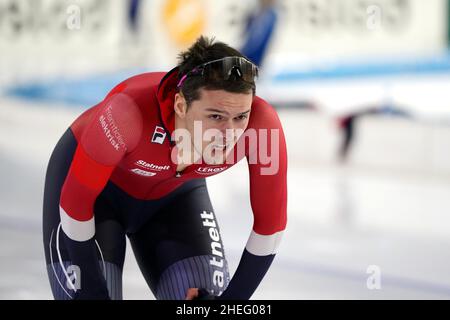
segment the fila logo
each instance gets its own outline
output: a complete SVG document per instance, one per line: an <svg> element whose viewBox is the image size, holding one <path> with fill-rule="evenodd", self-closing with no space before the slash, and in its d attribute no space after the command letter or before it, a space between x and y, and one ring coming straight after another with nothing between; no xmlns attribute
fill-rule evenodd
<svg viewBox="0 0 450 320"><path fill-rule="evenodd" d="M164 140L166 136L166 133L163 127L157 126L156 125L151 141L152 143L156 143L163 144Z"/></svg>

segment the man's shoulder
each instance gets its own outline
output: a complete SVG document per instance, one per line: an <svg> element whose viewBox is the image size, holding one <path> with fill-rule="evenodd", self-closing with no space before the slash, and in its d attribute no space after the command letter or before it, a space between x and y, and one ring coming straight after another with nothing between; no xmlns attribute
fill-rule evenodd
<svg viewBox="0 0 450 320"><path fill-rule="evenodd" d="M112 88L106 96L105 100L119 93L123 93L127 95L132 98L140 95L144 92L147 96L150 91L155 90L158 86L161 80L166 74L166 72L147 72L145 73L137 74L130 77L122 81Z"/></svg>
<svg viewBox="0 0 450 320"><path fill-rule="evenodd" d="M162 79L167 73L168 72L147 72L143 73L137 74L125 80L125 82L134 83L138 83L145 82L146 84L155 85L159 85L159 84Z"/></svg>
<svg viewBox="0 0 450 320"><path fill-rule="evenodd" d="M256 111L264 113L275 113L276 115L276 112L273 106L268 102L262 98L258 96L255 96L253 100L252 107L252 111L254 107L255 112Z"/></svg>
<svg viewBox="0 0 450 320"><path fill-rule="evenodd" d="M260 97L256 95L253 100L251 113L250 118L249 127L258 128L270 128L279 123L279 119L276 111L274 107L269 103Z"/></svg>

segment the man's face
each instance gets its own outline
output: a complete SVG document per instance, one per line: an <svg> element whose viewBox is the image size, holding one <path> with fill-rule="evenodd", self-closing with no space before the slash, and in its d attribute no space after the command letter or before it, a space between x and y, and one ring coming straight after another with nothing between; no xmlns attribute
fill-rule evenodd
<svg viewBox="0 0 450 320"><path fill-rule="evenodd" d="M192 139L192 143L195 151L205 157L205 154L218 158L217 164L224 163L226 156L236 143L243 131L247 128L253 99L253 95L251 91L247 93L232 93L222 90L206 90L202 88L200 91L200 99L193 101L188 109L184 97L178 93L175 97L175 109L180 126L188 130ZM198 131L199 125L201 123L201 131ZM198 132L201 132L201 137L198 137Z"/></svg>

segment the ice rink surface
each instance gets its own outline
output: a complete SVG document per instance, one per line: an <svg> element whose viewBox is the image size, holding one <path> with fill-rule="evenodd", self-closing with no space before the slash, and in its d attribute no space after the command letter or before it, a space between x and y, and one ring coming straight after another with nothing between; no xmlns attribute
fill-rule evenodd
<svg viewBox="0 0 450 320"><path fill-rule="evenodd" d="M450 180L447 176L422 174L406 171L398 172L353 165L339 165L332 161L318 162L301 160L295 156L303 151L297 143L298 135L297 127L304 114L291 110L280 110L279 114L285 129L289 154L288 193L288 226L278 254L264 280L252 298L254 299L450 299ZM46 166L53 147L66 128L82 110L52 104L24 102L9 98L0 98L0 299L52 299L45 267L41 228L43 186ZM251 229L252 217L249 201L247 164L241 163L222 174L209 178L208 185L219 223L231 272L235 270ZM154 299L144 280L134 259L131 249L128 246L123 279L124 299ZM367 283L371 266L376 266L381 273L381 289L369 289Z"/></svg>

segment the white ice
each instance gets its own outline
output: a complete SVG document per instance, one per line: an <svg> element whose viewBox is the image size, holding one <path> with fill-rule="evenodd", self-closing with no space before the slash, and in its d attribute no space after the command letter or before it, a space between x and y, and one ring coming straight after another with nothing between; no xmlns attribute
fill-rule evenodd
<svg viewBox="0 0 450 320"><path fill-rule="evenodd" d="M388 124L367 122L361 130L361 139L356 142L352 157L347 165L338 165L333 158L338 139L331 120L322 115L281 109L280 117L285 129L289 153L288 198L288 226L278 254L271 269L252 298L262 299L448 299L450 295L450 186L447 171L427 170L425 160L405 168L406 158L396 162L392 155L378 155L392 161L377 163L365 141L370 141L371 125L389 137L399 131ZM0 98L0 299L52 299L45 267L41 226L43 184L46 165L53 146L67 127L82 110L58 105L25 102L9 98ZM219 221L231 272L235 270L252 226L251 208L249 203L247 166L244 161L231 169L208 180L211 197ZM124 273L124 299L154 299L128 247ZM381 273L381 289L367 289L368 267L377 265ZM403 146L408 150L417 150L416 141L405 137L410 146Z"/></svg>

